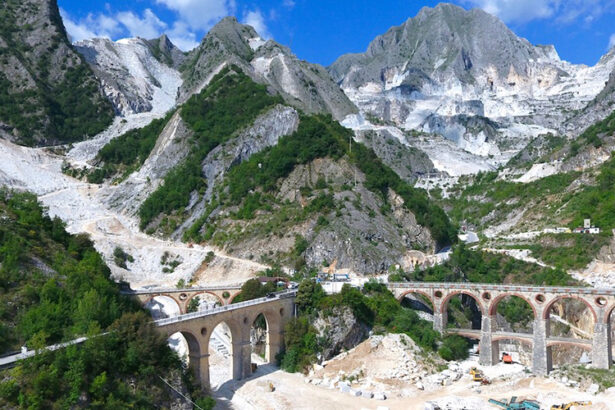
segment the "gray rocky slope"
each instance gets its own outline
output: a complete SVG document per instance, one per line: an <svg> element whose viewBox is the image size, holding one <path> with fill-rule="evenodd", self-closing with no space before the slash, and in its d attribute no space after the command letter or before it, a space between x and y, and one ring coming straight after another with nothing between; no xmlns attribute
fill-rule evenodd
<svg viewBox="0 0 615 410"><path fill-rule="evenodd" d="M227 17L214 26L196 49L191 52L182 67L184 82L180 90L180 102L185 100L192 94L201 90L217 72L227 65L234 64L238 66L255 81L269 86L271 90L281 95L287 103L309 113L324 112L330 113L337 119L342 119L349 114L356 112L356 109L322 66L299 60L289 49L272 40L264 41L251 26L239 24L234 17Z"/></svg>
<svg viewBox="0 0 615 410"><path fill-rule="evenodd" d="M46 145L79 140L98 133L111 123L113 113L110 105L103 95L96 78L82 58L69 43L55 0L8 0L0 2L0 136L26 145Z"/></svg>
<svg viewBox="0 0 615 410"><path fill-rule="evenodd" d="M610 73L615 67L615 57L611 52L592 67L574 65L561 60L552 46L535 46L517 36L495 17L478 9L468 10L450 4L441 4L434 8L423 8L417 16L375 38L364 53L343 55L327 69L360 110L365 119L377 118L403 128L439 134L457 143L460 148L478 156L493 158L495 163L503 163L518 151L533 137L549 131L565 131L561 125L574 111L584 108L604 87ZM361 125L363 119L355 120L348 124ZM573 127L567 131L573 134L579 131Z"/></svg>

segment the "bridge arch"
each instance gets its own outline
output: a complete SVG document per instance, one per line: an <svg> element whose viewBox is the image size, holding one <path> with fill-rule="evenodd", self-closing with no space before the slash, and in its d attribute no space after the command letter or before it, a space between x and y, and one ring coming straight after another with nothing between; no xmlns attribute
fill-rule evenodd
<svg viewBox="0 0 615 410"><path fill-rule="evenodd" d="M612 317L612 314L615 310L615 304L614 304L605 309L604 318L604 323L609 324Z"/></svg>
<svg viewBox="0 0 615 410"><path fill-rule="evenodd" d="M497 312L498 305L507 297L516 297L521 299L525 301L531 308L533 312L534 319L538 318L538 314L535 306L530 299L526 296L522 294L518 293L501 293L495 297L490 303L488 308L488 312L489 316L496 316Z"/></svg>
<svg viewBox="0 0 615 410"><path fill-rule="evenodd" d="M420 290L408 290L404 292L397 298L400 303L402 303L406 297L406 296L411 295L416 295L425 297L429 303L426 303L422 301L419 303L423 303L427 308L431 309L431 313L436 312L436 306L433 299L432 295L424 291Z"/></svg>
<svg viewBox="0 0 615 410"><path fill-rule="evenodd" d="M181 330L168 336L168 340L172 338L175 334L180 334L186 342L187 348L187 352L188 365L197 380L201 380L204 376L204 374L208 375L208 368L203 369L202 367L208 365L202 363L202 358L206 350L199 341L198 335L193 334L191 331L185 330ZM173 349L179 352L179 346ZM209 383L209 379L205 382Z"/></svg>
<svg viewBox="0 0 615 410"><path fill-rule="evenodd" d="M592 347L591 343L583 343L584 339L570 339L566 340L547 340L547 347L562 346L572 346L576 347L581 348L587 351L592 351Z"/></svg>
<svg viewBox="0 0 615 410"><path fill-rule="evenodd" d="M234 299L240 294L241 294L241 290L238 291L230 296L228 299L227 305L228 304L232 304Z"/></svg>
<svg viewBox="0 0 615 410"><path fill-rule="evenodd" d="M510 340L522 343L527 345L533 348L533 340L528 339L527 337L511 335L498 335L496 334L492 336L492 341L494 342L498 342Z"/></svg>
<svg viewBox="0 0 615 410"><path fill-rule="evenodd" d="M151 313L154 318L163 318L159 313L157 316L155 312L160 311L165 315L169 317L175 316L179 315L183 313L182 308L182 304L176 298L171 295L163 294L155 294L150 296L144 301L143 306ZM169 301L176 310L177 311L171 312L165 312L163 308L156 309L156 302L164 308L164 303L161 301Z"/></svg>
<svg viewBox="0 0 615 410"><path fill-rule="evenodd" d="M550 311L556 302L564 300L569 299L579 300L585 304L587 308L591 313L594 320L594 324L598 323L598 318L595 310L585 297L575 295L568 294L564 295L557 296L550 300L545 307L542 315L542 319L549 319L550 315Z"/></svg>
<svg viewBox="0 0 615 410"><path fill-rule="evenodd" d="M460 290L451 292L444 297L441 304L440 311L442 314L446 314L447 308L451 298L458 295L464 295L468 296L474 300L478 308L483 316L485 315L485 311L483 306L480 300L480 297L467 290Z"/></svg>
<svg viewBox="0 0 615 410"><path fill-rule="evenodd" d="M214 296L220 303L221 306L224 306L225 304L224 300L217 294L211 291L204 290L196 293L191 296L185 301L185 305L189 307L191 300L198 296L206 294Z"/></svg>

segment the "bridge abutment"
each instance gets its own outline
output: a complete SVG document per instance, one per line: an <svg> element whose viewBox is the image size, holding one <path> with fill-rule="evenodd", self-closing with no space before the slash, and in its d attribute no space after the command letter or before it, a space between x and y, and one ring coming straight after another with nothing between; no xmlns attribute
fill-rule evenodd
<svg viewBox="0 0 615 410"><path fill-rule="evenodd" d="M479 358L479 362L481 365L490 366L497 364L499 361L499 346L498 342L492 342L493 332L497 327L496 316L492 315L490 316L483 316L481 326L481 337L479 347L480 347Z"/></svg>
<svg viewBox="0 0 615 410"><path fill-rule="evenodd" d="M592 348L592 366L601 369L610 369L612 362L611 339L611 328L610 323L595 323L594 330Z"/></svg>

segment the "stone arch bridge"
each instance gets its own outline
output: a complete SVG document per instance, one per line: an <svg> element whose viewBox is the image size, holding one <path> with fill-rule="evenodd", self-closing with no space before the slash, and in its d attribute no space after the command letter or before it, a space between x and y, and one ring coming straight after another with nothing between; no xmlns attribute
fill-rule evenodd
<svg viewBox="0 0 615 410"><path fill-rule="evenodd" d="M141 304L145 305L150 301L156 297L166 297L174 301L179 309L180 315L186 314L191 300L198 296L207 295L213 295L217 300L218 304L222 306L231 304L234 298L241 293L241 284L237 285L214 286L200 287L195 287L179 289L175 288L162 289L153 289L131 290L122 291L123 294L132 296L138 299Z"/></svg>
<svg viewBox="0 0 615 410"><path fill-rule="evenodd" d="M261 298L229 305L225 305L211 309L159 320L155 321L156 326L169 337L178 332L182 334L187 341L188 349L189 364L204 390L208 390L210 386L209 365L209 341L213 331L217 325L224 322L230 329L232 346L231 350L232 376L233 380L239 380L252 375L250 330L257 317L262 314L267 324L266 346L265 361L272 363L283 347L283 334L285 325L294 315L294 299L297 292L292 290L277 293L271 297Z"/></svg>
<svg viewBox="0 0 615 410"><path fill-rule="evenodd" d="M388 287L400 301L408 294L421 295L429 300L433 306L434 329L441 333L448 332L479 340L480 354L480 364L485 365L492 365L499 362L499 345L497 341L510 339L530 344L533 350L532 361L532 370L535 375L547 375L552 369L552 347L559 345L572 345L591 351L593 367L607 369L612 365L610 318L615 307L615 289L578 288L574 287L537 287L518 285L499 285L464 283L433 283L415 282L413 283L389 283ZM555 303L564 299L577 299L584 303L593 317L594 323L593 338L587 339L550 337L550 310ZM534 318L533 334L526 334L497 331L496 316L498 304L507 296L514 296L524 299L532 309ZM473 298L482 315L481 330L458 329L447 329L447 308L449 300L456 295L466 295Z"/></svg>

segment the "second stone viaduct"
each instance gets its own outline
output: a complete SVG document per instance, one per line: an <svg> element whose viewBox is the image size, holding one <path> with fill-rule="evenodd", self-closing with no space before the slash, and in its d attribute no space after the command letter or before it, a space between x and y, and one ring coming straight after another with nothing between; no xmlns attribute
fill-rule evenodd
<svg viewBox="0 0 615 410"><path fill-rule="evenodd" d="M481 365L493 365L499 362L499 340L515 340L532 345L532 370L535 375L547 375L552 369L552 347L559 345L572 345L591 351L593 368L609 369L612 363L610 318L615 307L615 289L578 288L574 287L537 287L518 285L500 285L465 283L429 283L421 282L407 283L389 283L388 287L400 301L408 295L423 295L433 306L434 329L441 333L453 333L470 338L479 340L480 360ZM566 299L574 299L582 301L587 307L593 318L594 326L592 339L550 337L550 312L555 303ZM527 301L533 312L533 334L526 334L497 331L496 321L498 304L507 296L515 296ZM473 299L482 315L480 330L456 329L447 328L447 309L449 301L456 295L465 295Z"/></svg>

